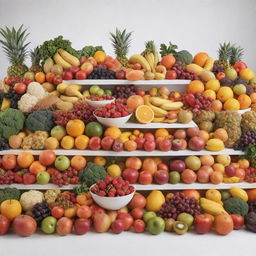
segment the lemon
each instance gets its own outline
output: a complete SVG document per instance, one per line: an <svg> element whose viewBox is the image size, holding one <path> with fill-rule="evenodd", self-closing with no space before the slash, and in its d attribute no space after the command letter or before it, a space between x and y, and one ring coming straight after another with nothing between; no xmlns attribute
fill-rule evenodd
<svg viewBox="0 0 256 256"><path fill-rule="evenodd" d="M111 165L107 168L107 172L109 176L114 177L122 176L121 175L121 169L117 164L113 164Z"/></svg>

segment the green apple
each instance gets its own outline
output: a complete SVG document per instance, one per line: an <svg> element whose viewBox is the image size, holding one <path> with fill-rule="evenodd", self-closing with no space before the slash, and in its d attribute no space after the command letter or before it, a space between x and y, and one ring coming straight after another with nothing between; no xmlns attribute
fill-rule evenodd
<svg viewBox="0 0 256 256"><path fill-rule="evenodd" d="M56 167L59 171L63 171L69 168L70 166L70 161L68 157L64 156L58 156L55 161L55 169Z"/></svg>
<svg viewBox="0 0 256 256"><path fill-rule="evenodd" d="M45 184L49 183L50 179L50 176L48 172L44 171L43 171L39 173L38 173L36 177L37 179L37 183L42 184L42 185Z"/></svg>
<svg viewBox="0 0 256 256"><path fill-rule="evenodd" d="M83 96L88 97L86 96L90 96L90 94L89 90L85 90L83 93Z"/></svg>
<svg viewBox="0 0 256 256"><path fill-rule="evenodd" d="M143 218L144 222L146 222L146 223L152 218L157 216L155 212L151 211L147 211L149 212L144 213Z"/></svg>
<svg viewBox="0 0 256 256"><path fill-rule="evenodd" d="M165 227L165 222L163 218L159 217L154 217L150 219L147 223L147 229L151 234L156 235L157 235L164 231Z"/></svg>
<svg viewBox="0 0 256 256"><path fill-rule="evenodd" d="M233 88L234 93L237 95L246 94L246 86L242 84L236 84Z"/></svg>
<svg viewBox="0 0 256 256"><path fill-rule="evenodd" d="M180 213L177 218L177 220L185 223L189 226L188 227L189 229L192 225L194 220L194 217L190 214L183 212L185 213Z"/></svg>
<svg viewBox="0 0 256 256"><path fill-rule="evenodd" d="M103 89L99 89L96 93L97 96L101 96L104 95L104 90Z"/></svg>
<svg viewBox="0 0 256 256"><path fill-rule="evenodd" d="M23 75L23 77L31 80L34 81L34 75L35 77L34 72L31 72L29 71L27 72Z"/></svg>
<svg viewBox="0 0 256 256"><path fill-rule="evenodd" d="M95 95L96 95L98 90L100 90L100 87L98 85L95 85L91 86L89 90L90 94Z"/></svg>
<svg viewBox="0 0 256 256"><path fill-rule="evenodd" d="M106 89L105 91L104 89L104 94L108 95L112 95L112 91L108 89Z"/></svg>
<svg viewBox="0 0 256 256"><path fill-rule="evenodd" d="M171 184L175 184L179 183L181 178L180 179L180 175L179 172L175 171L171 171L169 174L169 181Z"/></svg>
<svg viewBox="0 0 256 256"><path fill-rule="evenodd" d="M41 223L41 229L44 233L51 234L55 232L56 225L57 221L57 219L51 216L47 216L49 217L44 218L42 222Z"/></svg>
<svg viewBox="0 0 256 256"><path fill-rule="evenodd" d="M236 70L230 67L226 69L225 72L226 77L230 78L231 80L235 80L237 78L237 74Z"/></svg>
<svg viewBox="0 0 256 256"><path fill-rule="evenodd" d="M51 135L51 137L53 137L57 139L59 142L66 134L66 130L63 126L59 125L56 126L52 128L50 133Z"/></svg>
<svg viewBox="0 0 256 256"><path fill-rule="evenodd" d="M223 201L224 201L232 196L231 195L228 191L221 191L221 197Z"/></svg>

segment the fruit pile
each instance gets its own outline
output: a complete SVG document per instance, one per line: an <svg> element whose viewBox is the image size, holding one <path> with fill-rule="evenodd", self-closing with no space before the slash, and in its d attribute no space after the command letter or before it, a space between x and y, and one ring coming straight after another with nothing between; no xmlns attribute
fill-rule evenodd
<svg viewBox="0 0 256 256"><path fill-rule="evenodd" d="M115 98L110 95L104 95L100 96L94 95L89 95L91 96L87 96L86 99L93 101L98 101L111 100Z"/></svg>
<svg viewBox="0 0 256 256"><path fill-rule="evenodd" d="M108 104L103 107L96 109L94 113L97 117L110 118L116 118L125 117L131 114L125 105L122 104L118 102L114 102L109 104Z"/></svg>

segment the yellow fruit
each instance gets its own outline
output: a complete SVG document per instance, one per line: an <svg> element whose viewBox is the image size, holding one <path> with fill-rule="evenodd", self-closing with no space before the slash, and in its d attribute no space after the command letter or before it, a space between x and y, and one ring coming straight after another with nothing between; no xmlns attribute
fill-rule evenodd
<svg viewBox="0 0 256 256"><path fill-rule="evenodd" d="M65 149L72 149L74 147L75 141L73 137L69 136L64 136L61 141L61 147Z"/></svg>
<svg viewBox="0 0 256 256"><path fill-rule="evenodd" d="M164 137L164 138L169 136L169 134L168 130L164 128L159 128L161 129L157 129L155 133L155 136L156 138L160 137Z"/></svg>
<svg viewBox="0 0 256 256"><path fill-rule="evenodd" d="M243 69L243 70L239 72L239 76L244 79L246 80L250 80L254 78L255 74L254 76L254 72L253 70L249 68L247 68Z"/></svg>
<svg viewBox="0 0 256 256"><path fill-rule="evenodd" d="M116 139L120 137L122 133L120 129L117 127L113 126L108 128L105 130L104 136L109 136L113 138L114 139Z"/></svg>
<svg viewBox="0 0 256 256"><path fill-rule="evenodd" d="M106 57L106 53L103 51L96 51L93 57L96 61L98 63L103 63L105 61Z"/></svg>
<svg viewBox="0 0 256 256"><path fill-rule="evenodd" d="M110 165L107 169L107 172L109 176L113 177L117 177L121 176L121 167L120 169L119 165L115 164Z"/></svg>
<svg viewBox="0 0 256 256"><path fill-rule="evenodd" d="M240 105L239 101L233 98L228 99L227 101L225 101L224 105L224 109L227 110L229 110L236 111L240 109Z"/></svg>
<svg viewBox="0 0 256 256"><path fill-rule="evenodd" d="M224 149L225 147L223 141L219 139L213 138L215 139L211 139L207 141L206 146L205 148L210 151L219 151Z"/></svg>
<svg viewBox="0 0 256 256"><path fill-rule="evenodd" d="M229 191L232 196L235 197L239 198L245 201L246 203L248 200L248 195L246 191L238 187L231 187Z"/></svg>
<svg viewBox="0 0 256 256"><path fill-rule="evenodd" d="M209 89L205 91L204 90L203 94L206 98L207 97L211 98L215 100L216 99L216 95L215 91L214 91L210 89Z"/></svg>
<svg viewBox="0 0 256 256"><path fill-rule="evenodd" d="M83 150L87 148L89 143L89 137L85 135L80 135L76 137L75 140L75 147L78 149Z"/></svg>
<svg viewBox="0 0 256 256"><path fill-rule="evenodd" d="M233 90L230 88L225 86L223 87L222 87L218 90L217 95L217 99L218 99L222 102L224 102L231 98L233 98L234 94L233 95Z"/></svg>
<svg viewBox="0 0 256 256"><path fill-rule="evenodd" d="M94 163L100 166L105 166L107 161L106 160L104 157L100 156L96 156L93 161Z"/></svg>
<svg viewBox="0 0 256 256"><path fill-rule="evenodd" d="M218 190L214 189L210 189L208 190L207 190L205 195L207 199L220 203L218 202L221 202L221 194Z"/></svg>
<svg viewBox="0 0 256 256"><path fill-rule="evenodd" d="M230 165L231 161L231 157L229 155L225 154L220 154L222 155L217 155L216 158L217 163L219 163L223 165L225 166L223 167Z"/></svg>
<svg viewBox="0 0 256 256"><path fill-rule="evenodd" d="M26 137L26 133L24 132L19 132L18 135L19 136L22 138L25 138Z"/></svg>
<svg viewBox="0 0 256 256"><path fill-rule="evenodd" d="M187 72L188 71L193 71L195 74L200 75L204 70L203 68L196 64L193 63L188 65L186 67Z"/></svg>
<svg viewBox="0 0 256 256"><path fill-rule="evenodd" d="M153 111L149 106L145 105L140 105L136 110L135 114L136 118L137 119L139 123L145 124L149 123L153 120L154 116L154 112Z"/></svg>
<svg viewBox="0 0 256 256"><path fill-rule="evenodd" d="M148 211L156 211L160 210L161 206L165 203L165 198L162 192L157 190L153 190L147 197L146 208Z"/></svg>
<svg viewBox="0 0 256 256"><path fill-rule="evenodd" d="M205 88L207 90L212 90L216 92L220 89L220 81L217 79L212 79L210 80L206 83Z"/></svg>
<svg viewBox="0 0 256 256"><path fill-rule="evenodd" d="M231 177L224 177L223 180L224 183L236 183L240 182L240 178L235 176Z"/></svg>
<svg viewBox="0 0 256 256"><path fill-rule="evenodd" d="M48 137L45 141L45 145L44 145L46 149L54 150L58 148L59 148L59 142L56 138L52 137Z"/></svg>

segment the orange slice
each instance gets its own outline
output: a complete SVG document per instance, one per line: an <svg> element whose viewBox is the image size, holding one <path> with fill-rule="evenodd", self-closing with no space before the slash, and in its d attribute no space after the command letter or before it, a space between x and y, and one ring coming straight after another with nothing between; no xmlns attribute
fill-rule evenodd
<svg viewBox="0 0 256 256"><path fill-rule="evenodd" d="M149 123L153 120L154 116L154 112L153 111L149 106L145 105L140 105L136 110L135 114L136 118L138 121L139 122L145 124Z"/></svg>

